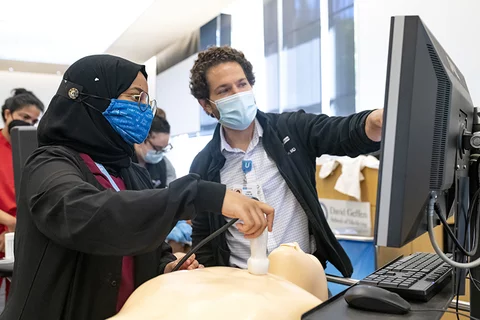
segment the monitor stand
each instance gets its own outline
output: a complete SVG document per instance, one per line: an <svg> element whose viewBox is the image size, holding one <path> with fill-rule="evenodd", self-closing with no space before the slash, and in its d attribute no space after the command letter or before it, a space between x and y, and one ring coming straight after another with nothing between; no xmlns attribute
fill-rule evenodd
<svg viewBox="0 0 480 320"><path fill-rule="evenodd" d="M478 284L476 286L470 278L470 315L477 318L480 317L480 291L477 290ZM470 168L470 178L471 176L470 190L478 190L480 186L479 175L479 165L477 159L479 149L475 151L476 155L471 154L470 158L475 161L471 161ZM477 268L470 269L470 274L473 279L480 279L480 267L475 267ZM472 261L480 258L480 247L475 256L471 259ZM472 196L476 192L471 192ZM475 239L475 241L479 241L480 239ZM477 219L480 218L477 214Z"/></svg>

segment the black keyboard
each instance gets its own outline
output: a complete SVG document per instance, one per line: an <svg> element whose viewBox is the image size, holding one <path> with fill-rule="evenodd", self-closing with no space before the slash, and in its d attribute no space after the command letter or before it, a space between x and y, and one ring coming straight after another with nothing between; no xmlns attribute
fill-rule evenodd
<svg viewBox="0 0 480 320"><path fill-rule="evenodd" d="M396 293L407 299L427 301L447 284L452 274L452 267L435 254L431 253L413 253L415 254L398 259L376 271L359 282L360 284L371 285L383 288ZM451 258L451 254L446 255Z"/></svg>

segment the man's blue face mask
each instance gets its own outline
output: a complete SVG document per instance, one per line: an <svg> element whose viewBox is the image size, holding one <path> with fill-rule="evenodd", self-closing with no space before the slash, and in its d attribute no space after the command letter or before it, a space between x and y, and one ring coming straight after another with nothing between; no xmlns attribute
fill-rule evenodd
<svg viewBox="0 0 480 320"><path fill-rule="evenodd" d="M139 108L139 104L140 103L126 100L111 99L111 102L107 109L102 114L117 133L130 145L143 143L148 135L154 117L153 113L149 107Z"/></svg>
<svg viewBox="0 0 480 320"><path fill-rule="evenodd" d="M219 123L228 128L236 130L246 130L253 121L257 113L257 107L254 96L252 91L245 91L247 92L242 92L214 101L209 100L216 105L220 115Z"/></svg>

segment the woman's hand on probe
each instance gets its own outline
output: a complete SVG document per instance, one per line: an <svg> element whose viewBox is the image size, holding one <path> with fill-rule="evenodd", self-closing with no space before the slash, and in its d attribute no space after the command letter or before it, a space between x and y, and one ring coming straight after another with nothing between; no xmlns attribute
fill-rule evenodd
<svg viewBox="0 0 480 320"><path fill-rule="evenodd" d="M272 231L274 216L274 209L268 205L259 201L247 197L239 193L227 189L222 208L222 214L227 217L232 218L237 218L242 221L237 224L239 231L245 234L245 238L250 239L260 236L267 226L269 231Z"/></svg>

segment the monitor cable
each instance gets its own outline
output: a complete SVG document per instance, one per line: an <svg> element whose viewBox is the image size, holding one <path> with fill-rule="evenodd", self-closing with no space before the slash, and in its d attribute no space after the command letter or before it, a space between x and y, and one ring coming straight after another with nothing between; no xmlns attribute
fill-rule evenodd
<svg viewBox="0 0 480 320"><path fill-rule="evenodd" d="M230 221L226 224L214 232L204 239L194 247L188 252L186 254L177 264L172 270L172 272L177 271L190 256L195 253L202 247L207 243L211 241L211 240L219 235L224 232L236 222L238 221L238 217Z"/></svg>
<svg viewBox="0 0 480 320"><path fill-rule="evenodd" d="M437 194L435 191L431 191L428 206L428 217L427 215L428 231L430 241L435 251L440 258L444 261L450 265L455 268L464 269L472 269L476 267L480 266L480 258L470 262L466 263L461 263L453 260L447 257L444 252L440 249L435 237L434 230L434 217L436 214L435 206L437 198ZM474 205L468 210L473 210ZM476 242L478 242L478 237L476 237ZM473 203L475 203L476 199L474 199ZM478 221L478 214L477 219ZM478 232L478 230L475 231Z"/></svg>
<svg viewBox="0 0 480 320"><path fill-rule="evenodd" d="M472 281L473 284L477 290L478 291L480 292L480 286L479 288L480 281L474 278L472 274L471 275L471 270L468 270L468 274L466 278Z"/></svg>
<svg viewBox="0 0 480 320"><path fill-rule="evenodd" d="M478 241L476 241L478 238L478 234L480 227L480 219L477 219L474 231L474 247L471 251L467 251L460 243L449 226L445 218L441 213L439 205L435 202L435 212L437 216L442 224L448 235L454 243L456 247L460 250L463 255L469 256L473 256L476 254L478 247ZM479 198L478 196L480 189L476 192L475 197ZM469 208L473 208L477 206L472 206ZM472 213L469 213L470 217ZM469 224L469 219L468 222Z"/></svg>

